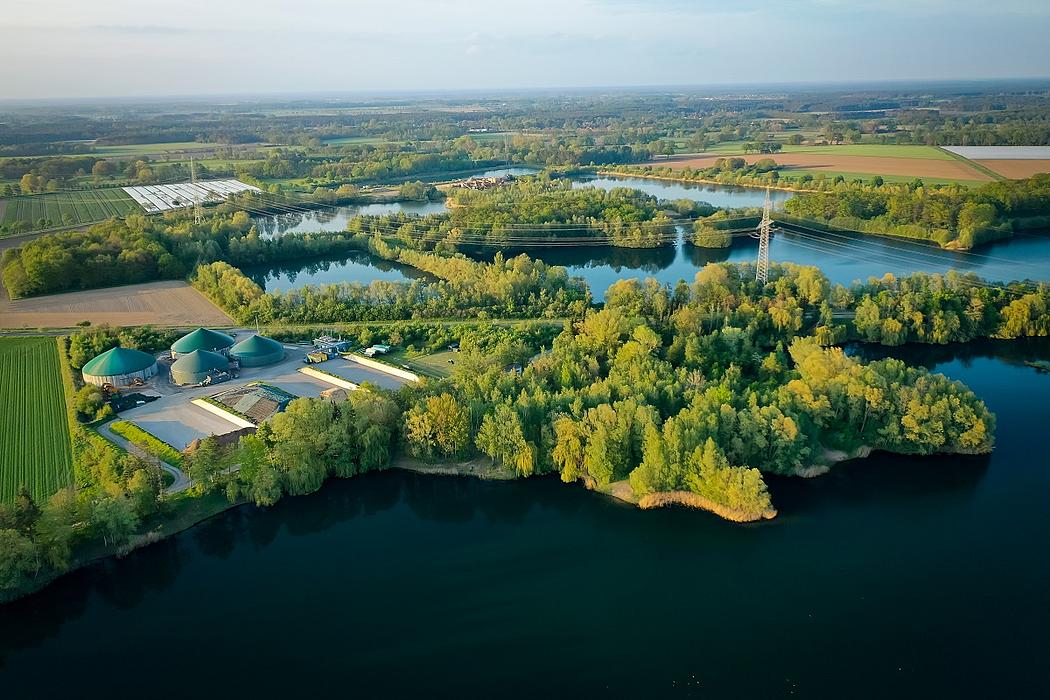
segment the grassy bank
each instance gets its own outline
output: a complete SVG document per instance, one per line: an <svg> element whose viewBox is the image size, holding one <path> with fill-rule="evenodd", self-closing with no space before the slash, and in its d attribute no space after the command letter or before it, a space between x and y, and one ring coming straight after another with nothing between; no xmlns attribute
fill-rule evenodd
<svg viewBox="0 0 1050 700"><path fill-rule="evenodd" d="M127 421L117 420L110 424L109 428L116 434L128 440L142 449L152 456L175 467L182 467L183 455L172 446L162 441L148 432Z"/></svg>

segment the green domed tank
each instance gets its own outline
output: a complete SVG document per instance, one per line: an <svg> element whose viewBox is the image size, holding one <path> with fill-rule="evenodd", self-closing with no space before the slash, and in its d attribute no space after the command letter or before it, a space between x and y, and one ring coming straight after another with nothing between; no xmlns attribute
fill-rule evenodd
<svg viewBox="0 0 1050 700"><path fill-rule="evenodd" d="M229 368L229 360L224 356L218 353L205 350L194 350L178 358L171 366L171 378L173 383L181 385L190 385L202 383L209 378L228 372Z"/></svg>
<svg viewBox="0 0 1050 700"><path fill-rule="evenodd" d="M157 363L154 356L138 350L120 347L114 347L88 361L82 368L82 375L85 382L100 386L108 383L117 386L126 386L138 379L145 380L157 374Z"/></svg>
<svg viewBox="0 0 1050 700"><path fill-rule="evenodd" d="M225 354L234 343L233 337L220 332L205 328L198 328L175 341L171 347L172 358L176 359L180 356L198 350L217 352Z"/></svg>
<svg viewBox="0 0 1050 700"><path fill-rule="evenodd" d="M238 361L242 367L258 367L277 363L284 359L285 355L284 347L278 341L259 335L254 335L235 344L229 351L230 356Z"/></svg>

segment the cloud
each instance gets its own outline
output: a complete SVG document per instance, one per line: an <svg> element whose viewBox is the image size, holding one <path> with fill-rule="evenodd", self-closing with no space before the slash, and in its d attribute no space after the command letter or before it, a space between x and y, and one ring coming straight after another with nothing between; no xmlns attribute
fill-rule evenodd
<svg viewBox="0 0 1050 700"><path fill-rule="evenodd" d="M188 34L195 31L187 28L164 25L95 25L89 28L94 31L134 35L140 35L144 34L155 35L175 35Z"/></svg>

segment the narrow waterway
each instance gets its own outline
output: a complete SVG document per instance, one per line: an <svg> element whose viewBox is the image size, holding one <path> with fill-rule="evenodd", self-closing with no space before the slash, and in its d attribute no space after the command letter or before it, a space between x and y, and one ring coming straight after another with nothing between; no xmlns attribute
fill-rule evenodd
<svg viewBox="0 0 1050 700"><path fill-rule="evenodd" d="M779 231L770 245L772 261L819 266L833 283L847 284L890 273L901 277L918 271L942 273L952 270L971 272L994 282L1023 279L1050 280L1050 232L1022 232L1011 239L990 244L973 251L949 251L917 241L856 234ZM560 265L589 282L594 299L601 301L608 286L619 279L652 277L671 286L681 279L691 281L697 271L710 262L752 262L757 256L757 240L742 236L726 249L697 248L680 240L676 245L653 249L632 249L598 246L571 248L466 247L462 250L476 259L488 260L498 251L506 256L524 253L551 264ZM288 265L270 271L253 269L248 273L269 289L287 289L325 282L409 279L413 273L364 254L318 262L314 261ZM575 179L576 186L634 187L664 199L688 198L728 207L761 206L766 194L763 190L634 178L592 177ZM380 210L346 208L291 215L298 223L285 231L341 230L356 213L390 213L417 206L429 209L425 213L444 210L443 203L389 203ZM773 192L777 205L789 197L791 193ZM303 217L331 217L327 222Z"/></svg>
<svg viewBox="0 0 1050 700"><path fill-rule="evenodd" d="M663 199L687 199L705 202L719 208L731 208L762 207L765 199L765 189L696 183L691 183L626 176L596 176L573 178L574 187L597 187L605 189L612 189L625 187L638 190ZM775 206L790 198L793 193L786 191L775 190L770 193Z"/></svg>

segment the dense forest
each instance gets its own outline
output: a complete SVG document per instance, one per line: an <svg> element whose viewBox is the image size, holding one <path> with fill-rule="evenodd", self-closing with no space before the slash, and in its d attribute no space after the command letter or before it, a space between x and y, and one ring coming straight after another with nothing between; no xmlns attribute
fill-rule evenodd
<svg viewBox="0 0 1050 700"><path fill-rule="evenodd" d="M668 244L674 237L674 225L677 220L710 215L716 210L709 205L689 200L663 201L634 189L620 188L609 190L591 187L576 187L567 179L550 179L541 176L517 179L512 185L480 191L458 190L450 198L452 241L470 242L475 240L512 242L516 240L542 238L577 240L590 238L619 247L655 247Z"/></svg>
<svg viewBox="0 0 1050 700"><path fill-rule="evenodd" d="M974 190L956 187L929 189L920 184L868 186L855 184L843 185L831 191L801 193L784 202L784 210L788 215L823 222L832 227L935 241L945 247L967 249L985 242L1010 236L1013 231L1046 226L1050 221L1050 176L1043 174L1026 179L990 183Z"/></svg>
<svg viewBox="0 0 1050 700"><path fill-rule="evenodd" d="M964 386L891 359L865 364L807 334L800 321L816 304L827 305L828 283L815 268L777 267L774 282L761 291L748 286L746 266L709 266L706 276L673 291L651 282L623 281L610 290L605 308L567 322L560 335L536 334L536 325L491 329L475 340L463 335L453 376L406 388L397 393L403 449L421 461L463 460L480 456L521 477L548 472L651 505L670 500L702 506L739 521L771 517L775 512L761 473L809 474L866 448L923 454L942 452L980 453L991 450L995 419ZM414 328L362 329L366 341L395 340L435 349L452 339L449 328L426 331L417 321ZM900 306L910 305L913 296L932 292L937 280L909 284L898 293ZM317 487L326 472L319 464L311 481L293 481L292 494ZM247 476L239 488L264 495L259 502L268 502L271 474L258 489ZM867 300L875 289L856 289Z"/></svg>

